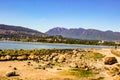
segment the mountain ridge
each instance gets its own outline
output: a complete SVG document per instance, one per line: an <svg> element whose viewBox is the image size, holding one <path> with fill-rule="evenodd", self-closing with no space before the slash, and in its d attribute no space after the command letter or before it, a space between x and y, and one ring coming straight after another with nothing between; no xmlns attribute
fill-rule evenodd
<svg viewBox="0 0 120 80"><path fill-rule="evenodd" d="M120 40L120 32L114 32L110 30L104 31L99 30L95 29L91 29L77 28L69 28L71 29L64 28L57 27L53 28L47 31L46 34L51 35L60 35L67 38L83 39L92 40L107 40L111 41L116 40Z"/></svg>

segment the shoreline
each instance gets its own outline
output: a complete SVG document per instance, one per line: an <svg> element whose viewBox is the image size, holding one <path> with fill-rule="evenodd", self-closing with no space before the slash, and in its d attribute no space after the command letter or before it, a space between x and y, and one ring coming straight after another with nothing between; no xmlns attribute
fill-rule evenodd
<svg viewBox="0 0 120 80"><path fill-rule="evenodd" d="M28 42L16 41L0 41L1 42L14 42L18 43L16 42L21 43L25 43L38 44L51 44L62 45L66 45L70 46L68 45L79 46L97 46L110 47L115 47L113 46L101 45L91 45L79 44L72 44L60 43L52 43L40 42Z"/></svg>

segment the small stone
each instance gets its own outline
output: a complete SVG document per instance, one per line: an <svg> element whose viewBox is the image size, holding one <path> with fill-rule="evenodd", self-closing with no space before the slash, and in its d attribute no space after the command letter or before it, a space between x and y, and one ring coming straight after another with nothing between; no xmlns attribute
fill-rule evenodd
<svg viewBox="0 0 120 80"><path fill-rule="evenodd" d="M5 74L7 75L5 76L9 77L16 76L20 76L14 71L12 71Z"/></svg>
<svg viewBox="0 0 120 80"><path fill-rule="evenodd" d="M14 66L13 70L17 70L16 66L15 68Z"/></svg>
<svg viewBox="0 0 120 80"><path fill-rule="evenodd" d="M28 57L29 60L33 60L37 58L37 56L33 54L29 54L31 55L29 56Z"/></svg>
<svg viewBox="0 0 120 80"><path fill-rule="evenodd" d="M6 60L11 60L13 58L9 55L7 55L5 56Z"/></svg>
<svg viewBox="0 0 120 80"><path fill-rule="evenodd" d="M0 59L0 61L6 61L6 58L3 56L1 56Z"/></svg>
<svg viewBox="0 0 120 80"><path fill-rule="evenodd" d="M112 77L116 75L115 74L111 72L107 72L108 75Z"/></svg>
<svg viewBox="0 0 120 80"><path fill-rule="evenodd" d="M65 56L63 55L61 55L58 60L59 63L64 62L65 62Z"/></svg>
<svg viewBox="0 0 120 80"><path fill-rule="evenodd" d="M7 67L13 67L11 65Z"/></svg>
<svg viewBox="0 0 120 80"><path fill-rule="evenodd" d="M57 62L57 61L59 57L57 56L53 58L53 61L56 62Z"/></svg>
<svg viewBox="0 0 120 80"><path fill-rule="evenodd" d="M120 76L118 76L113 80L120 80Z"/></svg>
<svg viewBox="0 0 120 80"><path fill-rule="evenodd" d="M17 60L27 60L27 56L23 55L24 56L19 56L18 55Z"/></svg>
<svg viewBox="0 0 120 80"><path fill-rule="evenodd" d="M12 60L16 60L17 58L18 57L14 56L13 55Z"/></svg>
<svg viewBox="0 0 120 80"><path fill-rule="evenodd" d="M27 62L27 65L31 65L31 62Z"/></svg>
<svg viewBox="0 0 120 80"><path fill-rule="evenodd" d="M57 68L57 70L63 70L61 68Z"/></svg>
<svg viewBox="0 0 120 80"><path fill-rule="evenodd" d="M78 68L78 65L75 63L71 63L70 66L72 68Z"/></svg>
<svg viewBox="0 0 120 80"><path fill-rule="evenodd" d="M119 74L120 73L118 68L116 67L111 67L113 68L109 68L111 69L107 72L109 76L110 75L112 77Z"/></svg>

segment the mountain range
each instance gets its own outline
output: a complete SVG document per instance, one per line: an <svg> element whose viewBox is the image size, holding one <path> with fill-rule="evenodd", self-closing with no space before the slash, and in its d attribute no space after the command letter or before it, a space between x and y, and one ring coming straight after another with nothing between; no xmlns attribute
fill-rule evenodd
<svg viewBox="0 0 120 80"><path fill-rule="evenodd" d="M118 41L119 40L120 42L120 32L106 31L102 31L94 29L90 29L76 28L67 29L67 28L56 27L56 28L51 29L46 32L46 34L53 35L53 36L56 35L60 35L67 38L83 39L88 40L108 40L106 41L110 40L109 41L117 40Z"/></svg>
<svg viewBox="0 0 120 80"><path fill-rule="evenodd" d="M85 40L83 39L88 40L103 40L112 41L116 41L114 40L120 41L120 32L106 31L102 31L94 29L90 29L78 28L72 28L70 29L58 27L53 28L44 33L43 33L39 31L23 27L19 26L15 26L11 25L0 24L0 38L6 37L9 38L7 37L12 38L25 38L23 39L30 38L28 39L32 38L33 39L37 37L37 38L42 37L51 36L60 35L66 38L82 39Z"/></svg>

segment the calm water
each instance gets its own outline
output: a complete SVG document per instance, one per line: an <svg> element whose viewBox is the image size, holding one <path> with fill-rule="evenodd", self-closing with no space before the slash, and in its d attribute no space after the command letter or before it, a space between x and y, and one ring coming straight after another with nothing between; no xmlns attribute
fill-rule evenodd
<svg viewBox="0 0 120 80"><path fill-rule="evenodd" d="M82 48L80 49L85 48L109 48L111 47L105 46L93 46L81 45L77 45L63 44L52 44L38 43L32 43L18 42L0 42L0 49L48 49L52 48L61 49L66 49L67 48L71 49Z"/></svg>

